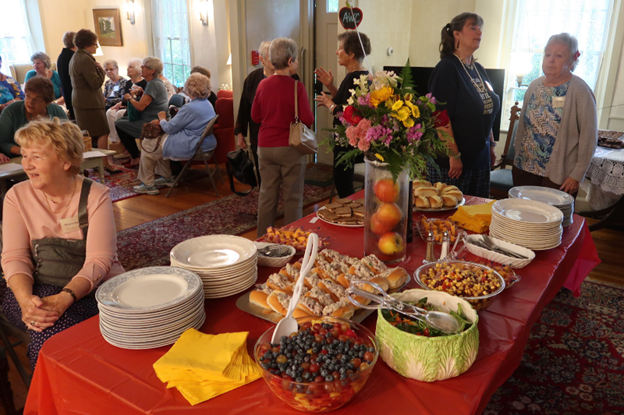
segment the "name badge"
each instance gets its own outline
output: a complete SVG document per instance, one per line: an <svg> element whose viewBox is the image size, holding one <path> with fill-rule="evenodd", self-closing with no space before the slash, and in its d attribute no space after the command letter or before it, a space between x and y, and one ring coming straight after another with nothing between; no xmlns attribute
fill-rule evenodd
<svg viewBox="0 0 624 415"><path fill-rule="evenodd" d="M60 220L61 228L62 232L66 234L80 230L79 224L79 220L78 216L77 216L69 218Z"/></svg>
<svg viewBox="0 0 624 415"><path fill-rule="evenodd" d="M118 92L120 88L119 85L115 85L113 88L113 91L117 92L117 90Z"/></svg>
<svg viewBox="0 0 624 415"><path fill-rule="evenodd" d="M554 108L561 108L564 106L565 98L566 97L553 97L552 102L553 109Z"/></svg>

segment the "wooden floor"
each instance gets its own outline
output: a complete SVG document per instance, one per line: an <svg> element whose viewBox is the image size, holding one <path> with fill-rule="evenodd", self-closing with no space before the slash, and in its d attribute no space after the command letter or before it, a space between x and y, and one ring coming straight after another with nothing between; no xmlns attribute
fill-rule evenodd
<svg viewBox="0 0 624 415"><path fill-rule="evenodd" d="M206 178L184 183L173 191L170 198L164 197L168 189L162 190L159 196L143 195L120 201L113 204L116 226L118 231L175 213L218 199L211 187L209 180ZM624 232L606 229L591 233L602 261L592 272L589 277L596 280L624 286L624 256L620 247ZM9 376L13 388L16 408L23 408L26 399L27 389L10 361L11 369ZM216 183L221 198L231 194L224 167L220 166L225 183ZM326 200L304 209L304 215L311 213L329 202ZM25 346L18 346L17 351L22 361L27 365ZM252 240L256 239L256 233L255 229L241 235ZM280 220L276 225L281 227L283 220ZM0 415L5 414L4 410L0 407ZM596 222L592 219L588 219L589 224ZM243 190L245 186L240 186L239 190Z"/></svg>

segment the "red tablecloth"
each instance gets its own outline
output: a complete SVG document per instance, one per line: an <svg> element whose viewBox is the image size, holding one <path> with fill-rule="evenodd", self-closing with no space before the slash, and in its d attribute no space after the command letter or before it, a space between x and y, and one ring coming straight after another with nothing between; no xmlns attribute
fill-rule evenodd
<svg viewBox="0 0 624 415"><path fill-rule="evenodd" d="M596 250L584 219L575 215L575 223L565 230L561 247L538 253L535 260L519 272L523 281L498 296L489 309L479 313L480 350L474 365L461 376L441 382L427 383L403 378L379 360L369 381L351 403L335 412L346 414L410 413L425 414L480 414L493 393L512 373L519 364L532 326L545 306L555 295L571 274L570 286L574 291L597 262ZM97 316L50 338L42 348L26 404L25 414L164 414L197 413L226 414L300 414L280 401L261 380L193 407L174 389L167 389L155 375L152 366L170 347L139 351L123 350L110 345L100 335ZM206 333L249 331L248 347L250 352L258 337L272 324L237 309L234 303L239 296L206 301L207 320L201 330ZM363 229L343 228L318 222L311 225L309 216L294 224L315 230L321 237L329 237L330 248L352 256L362 256ZM425 243L416 236L402 265L411 273L421 264L425 251ZM277 269L260 268L260 282ZM363 322L369 328L374 329L376 317L375 313ZM469 204L482 203L483 199L469 198ZM416 288L417 284L411 280L409 287Z"/></svg>

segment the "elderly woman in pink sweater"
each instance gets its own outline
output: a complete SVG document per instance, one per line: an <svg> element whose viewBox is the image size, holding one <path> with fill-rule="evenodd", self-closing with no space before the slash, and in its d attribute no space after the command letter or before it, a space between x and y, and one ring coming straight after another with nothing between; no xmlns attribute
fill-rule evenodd
<svg viewBox="0 0 624 415"><path fill-rule="evenodd" d="M49 337L98 313L97 303L91 293L103 281L124 271L117 258L115 222L108 188L78 175L82 161L84 148L82 135L77 125L55 119L35 121L16 131L16 141L21 147L23 168L30 180L17 184L10 189L5 198L3 212L4 217L2 265L8 287L3 305L5 315L17 327L30 330L32 339L28 347L28 357L34 370L40 348Z"/></svg>

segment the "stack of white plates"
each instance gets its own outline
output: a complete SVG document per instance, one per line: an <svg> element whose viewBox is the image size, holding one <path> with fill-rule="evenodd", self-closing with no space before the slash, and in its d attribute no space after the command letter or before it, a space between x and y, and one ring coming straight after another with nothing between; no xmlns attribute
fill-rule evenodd
<svg viewBox="0 0 624 415"><path fill-rule="evenodd" d="M96 298L100 312L100 330L106 341L115 346L127 349L149 349L173 344L183 332L190 328L200 329L205 320L204 301L201 279L194 273L184 269L172 267L150 267L126 272L103 283L96 292Z"/></svg>
<svg viewBox="0 0 624 415"><path fill-rule="evenodd" d="M203 284L205 298L218 298L230 296L244 291L253 285L257 279L257 247L253 242L241 237L229 235L210 235L187 240L175 246L170 253L171 265L191 270L201 277Z"/></svg>
<svg viewBox="0 0 624 415"><path fill-rule="evenodd" d="M535 186L517 186L509 190L508 194L510 198L537 201L547 203L561 210L564 216L562 226L567 227L573 223L574 203L574 199L571 195L560 190L550 188Z"/></svg>
<svg viewBox="0 0 624 415"><path fill-rule="evenodd" d="M562 226L563 214L560 210L546 203L531 200L515 199L503 199L495 202L492 206L492 218L490 226L490 236L497 238L534 250L544 250L554 248L560 245L563 230Z"/></svg>

